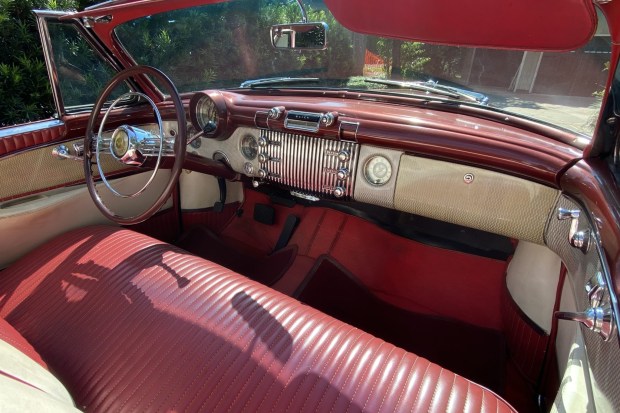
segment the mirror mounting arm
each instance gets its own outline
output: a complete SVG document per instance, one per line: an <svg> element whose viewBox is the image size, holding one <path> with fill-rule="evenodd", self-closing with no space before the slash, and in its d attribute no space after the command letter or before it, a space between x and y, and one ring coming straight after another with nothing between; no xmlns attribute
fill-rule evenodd
<svg viewBox="0 0 620 413"><path fill-rule="evenodd" d="M302 2L302 0L296 0L301 11L302 17L302 23L307 23L308 21L306 10Z"/></svg>

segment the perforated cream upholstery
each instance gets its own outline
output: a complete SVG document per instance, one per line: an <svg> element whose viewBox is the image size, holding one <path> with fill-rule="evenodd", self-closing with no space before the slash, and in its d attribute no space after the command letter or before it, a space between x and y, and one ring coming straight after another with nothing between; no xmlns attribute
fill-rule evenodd
<svg viewBox="0 0 620 413"><path fill-rule="evenodd" d="M503 174L475 167L405 155L401 159L394 200L395 207L400 210L427 217L536 243L543 244L543 237L546 221L559 195L559 191L539 184ZM466 174L472 174L474 180L468 184L464 179Z"/></svg>

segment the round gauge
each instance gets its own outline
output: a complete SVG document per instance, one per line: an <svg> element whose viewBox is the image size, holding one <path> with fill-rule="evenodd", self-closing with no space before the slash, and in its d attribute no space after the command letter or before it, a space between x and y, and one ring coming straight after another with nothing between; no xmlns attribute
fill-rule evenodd
<svg viewBox="0 0 620 413"><path fill-rule="evenodd" d="M197 130L202 131L204 137L213 138L218 138L222 139L226 137L225 135L227 124L227 115L226 104L224 99L220 92L216 91L206 91L195 94L190 101L190 117L193 125Z"/></svg>
<svg viewBox="0 0 620 413"><path fill-rule="evenodd" d="M206 133L214 132L217 127L219 118L218 117L218 110L216 105L214 101L207 95L203 95L198 101L196 107L196 116L198 123L201 128Z"/></svg>
<svg viewBox="0 0 620 413"><path fill-rule="evenodd" d="M368 159L364 166L364 176L368 183L372 185L381 186L385 184L390 180L392 173L392 167L388 159L379 155L375 155Z"/></svg>
<svg viewBox="0 0 620 413"><path fill-rule="evenodd" d="M251 135L245 135L242 139L240 145L240 150L243 156L248 160L252 161L257 157L258 151L258 143L255 137Z"/></svg>

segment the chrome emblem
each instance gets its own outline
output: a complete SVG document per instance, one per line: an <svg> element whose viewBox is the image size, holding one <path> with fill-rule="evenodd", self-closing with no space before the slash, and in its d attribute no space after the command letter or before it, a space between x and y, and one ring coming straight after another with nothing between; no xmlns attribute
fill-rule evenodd
<svg viewBox="0 0 620 413"><path fill-rule="evenodd" d="M113 134L111 141L111 151L115 158L120 160L127 152L129 149L129 135L126 130L122 128L118 128Z"/></svg>
<svg viewBox="0 0 620 413"><path fill-rule="evenodd" d="M474 180L475 177L474 176L472 173L468 173L464 175L463 179L466 184L471 184Z"/></svg>

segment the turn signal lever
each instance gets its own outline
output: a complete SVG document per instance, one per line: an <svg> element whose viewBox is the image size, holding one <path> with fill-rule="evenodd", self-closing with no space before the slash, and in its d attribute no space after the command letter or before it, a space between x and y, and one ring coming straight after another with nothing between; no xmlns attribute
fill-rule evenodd
<svg viewBox="0 0 620 413"><path fill-rule="evenodd" d="M561 311L555 312L555 316L559 319L574 321L579 322L592 331L599 334L605 341L610 339L613 329L613 318L611 308L596 307L587 309L583 312L563 312Z"/></svg>

